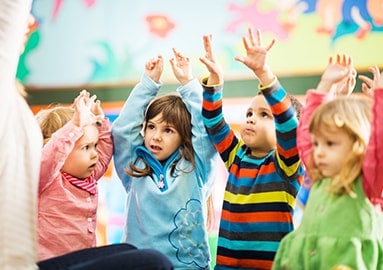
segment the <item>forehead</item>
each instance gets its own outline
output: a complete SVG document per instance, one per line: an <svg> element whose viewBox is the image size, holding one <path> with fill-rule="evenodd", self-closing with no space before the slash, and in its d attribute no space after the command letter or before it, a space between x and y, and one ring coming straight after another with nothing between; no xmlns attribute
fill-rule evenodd
<svg viewBox="0 0 383 270"><path fill-rule="evenodd" d="M173 124L163 119L162 114L161 112L160 114L158 114L154 117L148 120L148 122L158 125L169 126L173 126Z"/></svg>
<svg viewBox="0 0 383 270"><path fill-rule="evenodd" d="M90 125L83 127L83 132L84 130L83 136L77 141L79 142L96 141L98 140L99 132L98 128L94 125Z"/></svg>
<svg viewBox="0 0 383 270"><path fill-rule="evenodd" d="M150 122L158 123L162 123L163 121L162 113L160 113L148 120Z"/></svg>
<svg viewBox="0 0 383 270"><path fill-rule="evenodd" d="M261 94L258 95L256 95L251 101L248 107L248 109L253 109L251 110L255 111L262 108L263 109L271 109L266 101L265 97Z"/></svg>
<svg viewBox="0 0 383 270"><path fill-rule="evenodd" d="M343 139L349 137L349 134L342 128L335 127L335 126L322 125L316 129L312 132L312 136L316 138L323 138L325 139L334 138L334 137Z"/></svg>

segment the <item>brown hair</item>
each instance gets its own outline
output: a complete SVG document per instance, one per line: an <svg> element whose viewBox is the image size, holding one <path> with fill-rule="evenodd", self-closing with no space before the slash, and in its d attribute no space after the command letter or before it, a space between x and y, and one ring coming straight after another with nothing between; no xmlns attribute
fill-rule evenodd
<svg viewBox="0 0 383 270"><path fill-rule="evenodd" d="M179 150L182 157L192 163L192 171L195 166L194 151L192 143L192 131L191 116L180 96L177 94L168 94L154 99L149 105L146 111L145 118L144 130L147 130L147 123L157 115L162 114L162 121L172 124L179 133L182 139L181 146ZM126 169L127 174L134 177L139 177L152 174L152 172L148 164L143 160L145 164L145 168L141 169L136 167L133 163L129 164L130 169ZM174 172L177 161L172 164L172 174Z"/></svg>
<svg viewBox="0 0 383 270"><path fill-rule="evenodd" d="M54 132L63 127L67 122L71 120L74 114L74 109L68 106L55 105L46 109L40 111L36 114L36 118L40 126L42 133L44 141L44 146L52 136Z"/></svg>
<svg viewBox="0 0 383 270"><path fill-rule="evenodd" d="M350 137L354 143L351 151L345 158L344 164L339 174L331 180L330 191L336 194L353 193L352 188L352 184L360 174L362 169L362 164L370 133L372 113L371 112L371 99L366 97L353 95L354 96L341 96L329 102L323 104L314 111L309 124L309 133L316 134L323 130L327 130L336 131L340 129L344 130ZM323 176L319 170L315 165L313 161L313 153L311 153L308 167L309 177L314 182L321 180Z"/></svg>
<svg viewBox="0 0 383 270"><path fill-rule="evenodd" d="M301 110L303 106L301 102L294 96L290 94L288 95L294 108L296 112L297 119L299 120L300 118Z"/></svg>

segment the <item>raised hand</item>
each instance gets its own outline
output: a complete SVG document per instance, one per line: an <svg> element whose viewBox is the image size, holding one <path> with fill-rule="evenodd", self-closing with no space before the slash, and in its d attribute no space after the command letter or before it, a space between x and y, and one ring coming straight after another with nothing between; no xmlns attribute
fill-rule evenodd
<svg viewBox="0 0 383 270"><path fill-rule="evenodd" d="M176 78L180 83L181 85L185 85L186 84L193 79L192 68L191 63L189 58L183 55L179 52L173 48L174 57L169 60L170 63L174 74Z"/></svg>
<svg viewBox="0 0 383 270"><path fill-rule="evenodd" d="M379 69L378 66L375 65L368 68L368 69L373 75L373 79L370 78L364 75L359 75L358 78L363 81L362 86L362 91L366 94L371 97L373 96L373 92L376 87L377 89L377 85L376 85L379 80L379 82L383 81L383 73L381 74ZM380 87L383 87L383 85L380 85Z"/></svg>
<svg viewBox="0 0 383 270"><path fill-rule="evenodd" d="M204 35L203 37L203 41L205 52L205 56L203 56L199 58L201 62L205 65L210 74L207 81L207 85L218 85L223 84L223 74L222 69L215 56L212 49L212 35Z"/></svg>
<svg viewBox="0 0 383 270"><path fill-rule="evenodd" d="M319 92L325 93L329 93L333 95L347 95L351 93L355 86L356 69L353 66L353 62L351 57L345 54L341 55L337 54L336 58L330 57L327 66L324 71L321 77L321 80L318 85L317 90Z"/></svg>
<svg viewBox="0 0 383 270"><path fill-rule="evenodd" d="M244 64L254 72L257 77L260 81L262 85L268 85L273 81L275 77L268 65L268 60L269 50L274 46L275 40L273 39L268 46L264 46L261 32L258 28L254 36L252 28L248 28L248 34L242 38L245 50L246 50L246 56L236 56L234 59Z"/></svg>
<svg viewBox="0 0 383 270"><path fill-rule="evenodd" d="M155 82L159 82L161 78L163 71L163 59L162 55L158 55L158 56L154 58L149 60L145 65L145 73Z"/></svg>
<svg viewBox="0 0 383 270"><path fill-rule="evenodd" d="M377 89L383 89L383 70L379 75L374 81L375 81L374 90Z"/></svg>
<svg viewBox="0 0 383 270"><path fill-rule="evenodd" d="M356 83L356 78L357 72L355 68L351 66L349 76L342 82L337 84L334 94L339 96L340 95L350 95L353 91L355 87Z"/></svg>
<svg viewBox="0 0 383 270"><path fill-rule="evenodd" d="M105 116L104 112L101 106L101 102L100 100L96 100L92 106L91 111L95 117L95 119L98 125L101 125L102 121L104 120Z"/></svg>
<svg viewBox="0 0 383 270"><path fill-rule="evenodd" d="M95 105L95 101L97 97L95 95L91 96L89 92L85 90L82 90L79 95L75 99L73 105L72 105L75 111L72 120L73 124L79 127L82 127L96 123L97 119L93 112L92 111L93 106Z"/></svg>

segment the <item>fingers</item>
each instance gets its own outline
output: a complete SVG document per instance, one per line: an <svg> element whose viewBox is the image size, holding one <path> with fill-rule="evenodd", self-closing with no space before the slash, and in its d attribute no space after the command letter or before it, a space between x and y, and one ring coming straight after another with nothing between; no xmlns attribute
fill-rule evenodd
<svg viewBox="0 0 383 270"><path fill-rule="evenodd" d="M203 41L205 52L205 56L206 58L211 60L213 56L212 51L211 40L212 42L212 36L211 34L209 35L204 35L203 37Z"/></svg>
<svg viewBox="0 0 383 270"><path fill-rule="evenodd" d="M179 61L183 59L188 58L184 56L178 51L174 48L172 48L174 55L176 60Z"/></svg>
<svg viewBox="0 0 383 270"><path fill-rule="evenodd" d="M333 64L338 64L344 66L349 66L353 65L353 61L351 57L346 54L337 54L336 57L336 63ZM331 61L330 59L329 63L333 63L333 60L330 56Z"/></svg>
<svg viewBox="0 0 383 270"><path fill-rule="evenodd" d="M372 79L364 75L359 75L358 77L362 82L363 80L363 84L367 86L371 86L373 81Z"/></svg>
<svg viewBox="0 0 383 270"><path fill-rule="evenodd" d="M373 66L371 66L367 69L373 74L374 79L379 77L381 76L380 71L377 65Z"/></svg>
<svg viewBox="0 0 383 270"><path fill-rule="evenodd" d="M376 66L371 66L367 69L373 74L373 78L372 79L367 76L363 75L359 75L358 77L362 82L362 92L368 95L368 96L372 96L373 94L373 90L377 87L377 83L380 79L382 75L379 70L378 66L374 65Z"/></svg>
<svg viewBox="0 0 383 270"><path fill-rule="evenodd" d="M241 56L235 56L235 58L234 59L239 62L244 63L245 63L245 57Z"/></svg>
<svg viewBox="0 0 383 270"><path fill-rule="evenodd" d="M268 51L273 47L275 43L275 39L274 38L266 48L266 51Z"/></svg>
<svg viewBox="0 0 383 270"><path fill-rule="evenodd" d="M248 28L248 36L247 38L250 45L253 46L262 44L262 36L259 29L257 29L256 34L256 41L254 35L252 28Z"/></svg>
<svg viewBox="0 0 383 270"><path fill-rule="evenodd" d="M174 66L182 66L187 65L190 61L189 57L185 56L178 51L174 48L172 48L174 54L174 58L172 58L171 57L170 62L174 68Z"/></svg>

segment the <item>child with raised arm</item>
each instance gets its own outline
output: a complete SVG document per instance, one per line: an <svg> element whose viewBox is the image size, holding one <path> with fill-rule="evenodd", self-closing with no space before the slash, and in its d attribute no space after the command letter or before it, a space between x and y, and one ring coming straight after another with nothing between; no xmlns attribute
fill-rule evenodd
<svg viewBox="0 0 383 270"><path fill-rule="evenodd" d="M381 212L377 210L373 203L382 200L382 181L378 174L383 156L382 151L366 151L366 149L377 150L380 145L379 141L383 133L381 114L377 109L383 105L383 78L378 82L374 94L374 104L371 109L371 99L365 96L349 95L355 76L353 70L351 58L346 55L338 55L335 59L331 58L323 74L316 90L308 90L306 98L306 104L302 112L302 117L299 125L298 140L299 151L307 169L308 174L313 184L303 217L299 228L285 237L282 241L274 262L273 269L383 269L383 225ZM377 191L378 197L370 196L366 191L366 180ZM365 162L371 162L367 176L364 165ZM339 95L339 90L343 92L341 96L334 98Z"/></svg>
<svg viewBox="0 0 383 270"><path fill-rule="evenodd" d="M160 55L146 63L144 73L140 82L135 86L116 120L111 127L114 141L114 162L116 170L127 192L127 208L126 225L123 241L134 244L139 248L153 248L162 252L170 259L176 269L208 269L211 257L208 244L207 223L207 202L214 180L212 172L216 163L217 152L211 144L201 118L202 87L197 79L193 77L190 60L174 49L174 58L169 60L174 74L181 85L177 90L178 94L168 94L157 97L157 93L162 85L160 81L163 70L163 59Z"/></svg>
<svg viewBox="0 0 383 270"><path fill-rule="evenodd" d="M254 97L246 112L246 120L242 125L240 131L241 138L238 138L225 120L222 111L222 96L223 82L221 70L215 59L211 49L211 37L205 35L204 39L206 55L200 59L209 69L211 76L203 81L203 115L205 124L212 141L219 153L229 173L225 191L218 240L216 269L270 269L281 239L288 233L293 231L293 212L295 205L296 197L303 179L304 170L298 155L296 144L296 131L298 124L295 110L288 95L268 66L267 59L269 52L274 43L274 39L267 47L263 46L261 31L257 31L254 36L253 30L249 28L248 35L242 38L247 55L245 57L239 56L235 59L244 64L253 71L260 83L259 89L261 93Z"/></svg>
<svg viewBox="0 0 383 270"><path fill-rule="evenodd" d="M113 146L111 134L111 123L105 117L99 101L95 101L95 96L91 97L87 91L83 90L75 100L73 107L56 107L38 112L36 116L41 128L45 143L42 150L42 155L39 188L38 217L38 248L39 260L46 259L73 251L96 246L96 218L98 199L97 181L104 175L112 158Z"/></svg>

